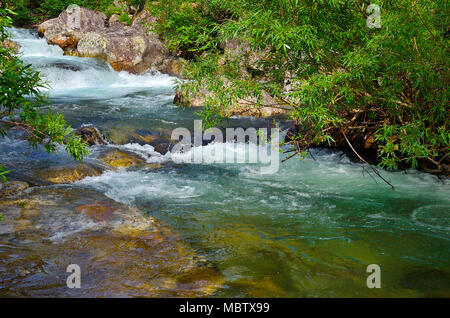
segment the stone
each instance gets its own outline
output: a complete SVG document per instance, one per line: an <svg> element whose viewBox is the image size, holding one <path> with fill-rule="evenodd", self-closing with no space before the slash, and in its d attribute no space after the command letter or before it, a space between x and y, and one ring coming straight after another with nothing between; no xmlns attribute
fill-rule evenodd
<svg viewBox="0 0 450 318"><path fill-rule="evenodd" d="M79 43L77 50L78 56L85 57L98 57L107 61L117 71L125 70L134 73L142 73L151 67L155 67L163 62L164 58L164 49L156 34L145 35L133 28L127 27L114 26L103 32L92 32L85 35Z"/></svg>
<svg viewBox="0 0 450 318"><path fill-rule="evenodd" d="M10 181L5 183L0 183L0 198L8 197L12 197L20 194L30 186L27 182L15 181Z"/></svg>
<svg viewBox="0 0 450 318"><path fill-rule="evenodd" d="M58 18L55 18L45 21L38 26L38 32L39 36L43 37L45 36L45 32L50 29L55 28L55 27L58 22Z"/></svg>
<svg viewBox="0 0 450 318"><path fill-rule="evenodd" d="M19 53L20 45L14 41L7 39L6 39L2 42L0 42L0 46L10 49L16 54L18 54Z"/></svg>
<svg viewBox="0 0 450 318"><path fill-rule="evenodd" d="M117 25L120 25L125 26L126 24L122 22L119 21L120 16L118 14L114 14L109 18L108 23L109 27Z"/></svg>
<svg viewBox="0 0 450 318"><path fill-rule="evenodd" d="M79 136L89 144L89 146L98 145L102 145L106 144L106 143L100 132L96 127L92 126L83 126L76 130L75 134Z"/></svg>
<svg viewBox="0 0 450 318"><path fill-rule="evenodd" d="M136 143L142 145L148 144L154 147L155 151L156 151L164 155L170 150L173 144L171 140L171 133L168 131L157 131L141 130L137 130L126 136L125 143Z"/></svg>
<svg viewBox="0 0 450 318"><path fill-rule="evenodd" d="M151 145L158 152L162 154L166 154L176 142L171 140L171 136L172 132L169 130L157 130L137 129L131 126L120 126L106 132L108 139L114 144L119 145L132 144L147 145Z"/></svg>
<svg viewBox="0 0 450 318"><path fill-rule="evenodd" d="M263 90L259 106L257 103L257 99L253 97L246 99L238 99L237 103L228 108L225 112L227 116L249 116L259 118L263 118L283 115L287 113L287 110L283 109L281 103L271 96L265 91ZM206 99L213 96L213 93L204 88L200 88L198 94L186 93L179 89L177 89L174 100L174 104L189 107L200 107L205 106Z"/></svg>
<svg viewBox="0 0 450 318"><path fill-rule="evenodd" d="M246 69L249 68L262 71L263 70L258 64L259 61L263 59L270 54L270 48L259 50L253 50L247 42L241 39L235 38L230 38L219 44L219 47L224 50L224 55L225 59L232 59L239 58L243 74L247 73Z"/></svg>
<svg viewBox="0 0 450 318"><path fill-rule="evenodd" d="M84 8L74 9L69 6L58 18L46 21L39 26L39 34L44 35L49 44L59 45L67 55L75 56L100 58L108 62L117 71L126 71L137 74L146 72L150 68L161 68L168 52L159 39L158 35L145 29L144 24L156 21L146 9L138 14L130 27L120 22L118 15L113 15L107 23L105 14ZM78 20L77 11L81 15ZM78 25L74 21L81 20Z"/></svg>
<svg viewBox="0 0 450 318"><path fill-rule="evenodd" d="M191 93L185 92L180 89L176 90L174 99L173 103L177 105L188 107L201 107L205 106L206 100L209 97L213 96L213 93L202 87L201 87L197 93Z"/></svg>
<svg viewBox="0 0 450 318"><path fill-rule="evenodd" d="M157 21L156 17L152 16L150 12L147 10L143 10L143 11L138 14L137 14L132 23L132 27L142 31L148 31L145 25L150 25L148 24L156 23Z"/></svg>
<svg viewBox="0 0 450 318"><path fill-rule="evenodd" d="M137 155L133 153L127 151L123 151L116 148L111 148L104 153L100 155L98 159L115 169L120 168L126 168L140 164L145 163L144 159Z"/></svg>
<svg viewBox="0 0 450 318"><path fill-rule="evenodd" d="M175 76L179 78L183 78L183 65L186 61L182 58L174 59L176 58L171 58L165 60L163 65L161 69L160 68L161 72L171 75L171 76Z"/></svg>
<svg viewBox="0 0 450 318"><path fill-rule="evenodd" d="M71 48L76 48L80 40L86 33L101 30L105 28L106 16L105 14L97 11L90 10L86 8L82 7L69 6L66 10L61 13L57 18L47 21L41 24L38 29L38 33L44 36L49 44L59 45L64 50Z"/></svg>
<svg viewBox="0 0 450 318"><path fill-rule="evenodd" d="M98 222L106 222L111 221L115 219L114 214L115 209L112 207L106 205L96 204L86 204L88 205L83 205L75 207L75 209L77 212L89 217L94 220Z"/></svg>
<svg viewBox="0 0 450 318"><path fill-rule="evenodd" d="M100 170L84 163L80 163L78 164L71 164L67 165L55 166L44 169L39 170L35 173L35 177L42 180L56 184L69 183L73 183L80 180L84 179L86 177L97 176L101 174Z"/></svg>

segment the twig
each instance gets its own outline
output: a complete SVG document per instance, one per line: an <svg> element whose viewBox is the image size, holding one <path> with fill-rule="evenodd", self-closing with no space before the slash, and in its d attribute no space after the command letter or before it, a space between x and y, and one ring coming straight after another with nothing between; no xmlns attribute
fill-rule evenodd
<svg viewBox="0 0 450 318"><path fill-rule="evenodd" d="M344 131L342 129L341 132L343 135L346 141L347 142L351 149L360 160L363 163L368 167L380 178L386 183L394 190L395 189L393 185L388 181L371 165L364 159L359 155L359 154L354 148L348 139Z"/></svg>
<svg viewBox="0 0 450 318"><path fill-rule="evenodd" d="M295 153L286 158L282 160L282 164L283 163L290 159L298 154L297 150Z"/></svg>

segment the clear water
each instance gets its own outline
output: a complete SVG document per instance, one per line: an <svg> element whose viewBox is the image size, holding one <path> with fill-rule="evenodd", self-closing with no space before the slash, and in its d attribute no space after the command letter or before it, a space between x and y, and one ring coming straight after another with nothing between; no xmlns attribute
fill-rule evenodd
<svg viewBox="0 0 450 318"><path fill-rule="evenodd" d="M154 171L141 170L106 172L101 176L84 179L73 186L99 190L114 200L133 206L170 225L200 254L213 264L225 278L225 284L214 296L230 297L332 297L401 296L410 297L433 296L450 296L450 189L448 181L440 181L434 176L414 171L390 173L382 172L396 187L394 191L381 182L364 175L361 166L351 162L341 153L324 150L314 150L315 160L300 161L293 159L282 164L279 173L274 175L260 175L257 165L217 164L187 164ZM54 109L63 113L74 128L84 124L93 124L108 136L113 137L134 129L171 130L177 127L192 128L196 115L194 110L182 109L173 105L173 78L160 74L134 75L114 71L102 61L64 56L59 48L49 46L31 31L13 29L13 38L21 44L24 59L47 78L49 86L48 93ZM70 161L64 154L50 155L28 149L25 143L3 140L0 144L0 160L23 167ZM368 264L378 264L381 268L382 289L369 289L366 285ZM157 155L151 146L125 145L125 148L147 155L149 161L171 161L170 156ZM265 125L253 119L236 119L227 124L236 126ZM203 147L204 156L211 155L219 144ZM249 151L244 145L238 144L234 150L238 152Z"/></svg>

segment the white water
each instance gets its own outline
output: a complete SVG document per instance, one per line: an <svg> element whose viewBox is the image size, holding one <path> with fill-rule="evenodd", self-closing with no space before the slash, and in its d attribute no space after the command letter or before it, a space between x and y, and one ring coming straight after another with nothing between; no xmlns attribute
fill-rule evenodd
<svg viewBox="0 0 450 318"><path fill-rule="evenodd" d="M45 39L37 37L37 34L31 33L27 30L9 29L12 38L19 43L22 57L25 62L33 65L35 69L41 72L48 85L48 91L51 98L60 98L94 99L116 98L141 91L149 87L158 88L173 88L173 78L167 75L157 73L142 75L134 75L127 72L115 72L110 65L98 59L86 58L81 59L76 57L64 56L62 51L58 46L54 46L47 45Z"/></svg>

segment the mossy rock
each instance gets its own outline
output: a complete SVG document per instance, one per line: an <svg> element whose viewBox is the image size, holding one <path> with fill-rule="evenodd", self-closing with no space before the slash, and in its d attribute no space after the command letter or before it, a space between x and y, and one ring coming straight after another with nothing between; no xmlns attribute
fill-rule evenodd
<svg viewBox="0 0 450 318"><path fill-rule="evenodd" d="M130 152L123 151L115 148L113 148L104 153L100 155L99 159L103 162L116 169L121 168L126 168L145 163L144 159L137 155Z"/></svg>

